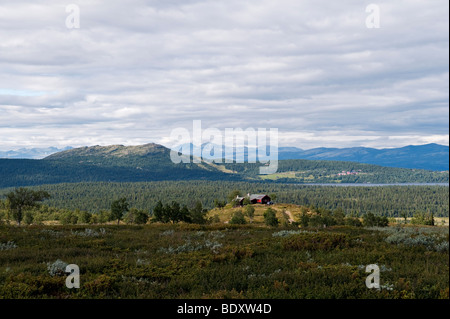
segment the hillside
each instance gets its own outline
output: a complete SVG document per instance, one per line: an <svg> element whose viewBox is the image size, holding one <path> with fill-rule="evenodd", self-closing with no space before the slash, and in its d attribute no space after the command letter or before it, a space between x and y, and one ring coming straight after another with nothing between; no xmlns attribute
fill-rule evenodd
<svg viewBox="0 0 450 319"><path fill-rule="evenodd" d="M128 146L118 145L85 147L72 149L57 153L40 160L8 159L0 159L0 187L11 187L63 183L88 182L137 182L171 180L261 181L270 182L295 183L431 183L448 182L448 172L434 172L423 170L416 170L387 167L351 162L331 161L293 160L280 160L277 174L267 175L259 175L260 163L254 164L224 164L190 163L174 164L170 158L170 149L157 144L147 144L137 146Z"/></svg>
<svg viewBox="0 0 450 319"><path fill-rule="evenodd" d="M68 150L54 154L41 160L9 159L0 159L0 187L21 186L61 183L88 182L100 181L123 182L154 181L163 180L179 180L202 179L211 180L227 178L227 175L214 166L198 164L189 164L177 165L171 162L169 155L170 150L157 144L145 144L147 145L125 147L121 145L85 147Z"/></svg>
<svg viewBox="0 0 450 319"><path fill-rule="evenodd" d="M148 144L133 146L116 145L104 146L96 146L76 148L56 153L44 158L47 160L65 160L78 161L76 160L88 161L97 158L101 158L103 162L107 158L125 159L132 157L156 157L159 155L165 155L169 154L169 150L161 145L150 143Z"/></svg>
<svg viewBox="0 0 450 319"><path fill-rule="evenodd" d="M444 171L449 170L449 147L432 143L424 145L413 145L397 148L391 148L379 149L363 147L339 148L329 148L323 147L310 149L306 150L294 147L278 147L278 156L279 160L291 160L295 159L316 160L339 161L362 163L371 164L387 167L419 169L438 171ZM233 158L240 156L247 158L249 150L257 151L244 147L233 151ZM172 148L179 151L182 147L184 152L190 149L192 155L193 144L185 144ZM225 154L225 146L214 145L216 152L221 152ZM205 152L204 156L214 159L216 157L210 155ZM203 150L207 144L210 146L210 143L206 143L201 145Z"/></svg>
<svg viewBox="0 0 450 319"><path fill-rule="evenodd" d="M387 167L375 165L352 162L336 161L314 160L279 160L278 169L275 174L265 175L259 175L259 168L261 164L223 164L227 170L235 171L244 177L253 180L260 180L283 183L303 183L307 184L314 183L379 183L383 184L388 183L413 183L417 182L422 183L447 183L449 179L449 172L433 171Z"/></svg>
<svg viewBox="0 0 450 319"><path fill-rule="evenodd" d="M256 224L264 224L264 217L263 217L265 210L269 207L276 211L276 217L285 224L288 224L292 222L298 222L298 218L301 212L302 207L307 207L301 205L289 204L278 203L270 206L260 204L256 204L252 205L255 209L254 213L254 217L252 218L251 223ZM221 222L227 223L231 220L233 215L238 211L243 211L243 207L231 207L231 205L227 205L226 207L222 208L214 208L208 212L208 217L212 217L217 216ZM246 220L250 222L247 216Z"/></svg>
<svg viewBox="0 0 450 319"><path fill-rule="evenodd" d="M440 171L449 170L449 147L432 143L433 144L420 145L416 146L412 145L399 148L383 149L378 149L361 147L345 148L317 148L306 150L290 147L280 147L279 152L279 159L300 159L319 160L348 161L372 164L383 166L405 168L420 169Z"/></svg>

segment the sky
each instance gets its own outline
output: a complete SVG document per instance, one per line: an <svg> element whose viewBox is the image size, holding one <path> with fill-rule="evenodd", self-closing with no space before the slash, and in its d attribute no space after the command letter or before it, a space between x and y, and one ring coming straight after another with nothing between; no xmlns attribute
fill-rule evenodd
<svg viewBox="0 0 450 319"><path fill-rule="evenodd" d="M1 0L0 5L0 150L39 147L72 147L116 144L135 145L153 142L169 146L174 142L170 137L173 130L183 128L192 131L193 121L201 120L202 128L215 128L224 132L226 128L278 129L278 145L303 148L359 146L385 148L434 143L449 145L449 2L441 0L396 0L367 2L359 0L326 1L320 0L164 0L99 1ZM373 26L375 11L365 11L372 2L379 10L379 25Z"/></svg>

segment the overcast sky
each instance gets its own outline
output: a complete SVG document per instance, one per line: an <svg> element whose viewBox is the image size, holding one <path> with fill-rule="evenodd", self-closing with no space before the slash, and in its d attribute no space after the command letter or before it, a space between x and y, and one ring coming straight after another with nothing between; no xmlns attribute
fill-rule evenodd
<svg viewBox="0 0 450 319"><path fill-rule="evenodd" d="M201 120L203 128L279 128L279 146L294 146L302 148L363 146L380 148L429 143L449 144L449 2L444 0L372 1L380 7L380 28L366 28L366 18L371 14L365 11L371 1L350 0L340 1L304 0L164 0L97 1L1 0L0 5L0 150L16 149L20 147L79 146L119 144L132 145L154 142L168 145L172 129L181 127L192 130L193 120ZM68 29L66 6L72 3L80 8L80 28Z"/></svg>

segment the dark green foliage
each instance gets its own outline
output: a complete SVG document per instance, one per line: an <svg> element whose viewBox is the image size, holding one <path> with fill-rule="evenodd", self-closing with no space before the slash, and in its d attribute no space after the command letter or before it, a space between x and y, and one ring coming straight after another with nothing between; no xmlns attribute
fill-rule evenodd
<svg viewBox="0 0 450 319"><path fill-rule="evenodd" d="M60 222L64 225L73 224L77 224L79 219L79 217L76 213L72 212L65 212L67 213L63 213L60 217Z"/></svg>
<svg viewBox="0 0 450 319"><path fill-rule="evenodd" d="M83 224L87 224L91 222L92 214L88 213L90 212L83 211L82 212L78 212L79 220L80 223Z"/></svg>
<svg viewBox="0 0 450 319"><path fill-rule="evenodd" d="M247 223L245 219L244 214L243 215L242 211L238 210L233 215L230 221L230 224L238 224L242 225Z"/></svg>
<svg viewBox="0 0 450 319"><path fill-rule="evenodd" d="M45 185L32 190L46 190L53 196L44 202L45 205L63 209L88 211L92 213L97 213L103 210L109 210L112 201L123 196L128 198L130 206L152 212L158 201L167 202L176 201L191 208L196 200L201 200L206 208L213 208L215 199L225 198L234 189L240 189L246 193L277 193L278 197L277 202L308 206L312 205L334 211L340 208L348 215L354 213L360 216L368 212L389 217L412 217L414 213L426 211L437 217L448 217L449 205L448 186L397 186L375 187L340 187L310 186L275 184L233 182L187 181L167 182L127 183L88 183ZM0 190L0 200L7 193L12 189Z"/></svg>
<svg viewBox="0 0 450 319"><path fill-rule="evenodd" d="M423 225L434 226L435 224L434 217L433 213L431 213L417 212L417 214L416 212L411 220L411 224L419 225Z"/></svg>
<svg viewBox="0 0 450 319"><path fill-rule="evenodd" d="M196 201L193 208L189 210L190 216L190 222L194 223L195 224L206 224L207 220L206 215L208 211L207 209L203 207L202 203L200 201Z"/></svg>
<svg viewBox="0 0 450 319"><path fill-rule="evenodd" d="M346 217L344 220L344 224L348 226L361 227L363 225L359 218L351 217Z"/></svg>
<svg viewBox="0 0 450 319"><path fill-rule="evenodd" d="M6 197L9 204L9 209L11 210L13 218L17 221L18 225L20 225L23 218L24 211L30 209L39 205L38 202L42 201L50 197L50 195L48 192L40 190L36 191L30 189L24 188L18 188L6 194Z"/></svg>
<svg viewBox="0 0 450 319"><path fill-rule="evenodd" d="M278 218L276 216L276 211L271 208L267 208L264 213L264 221L267 226L271 226L274 227L278 226L279 222Z"/></svg>
<svg viewBox="0 0 450 319"><path fill-rule="evenodd" d="M240 190L237 190L236 189L232 190L227 196L227 200L229 204L230 203L234 202L237 196L242 197L242 194Z"/></svg>
<svg viewBox="0 0 450 319"><path fill-rule="evenodd" d="M33 215L30 211L26 211L28 212L25 212L24 216L24 220L25 224L30 225L32 224L34 219Z"/></svg>
<svg viewBox="0 0 450 319"><path fill-rule="evenodd" d="M244 212L247 217L249 217L251 223L253 220L255 209L252 205L248 205L244 207Z"/></svg>
<svg viewBox="0 0 450 319"><path fill-rule="evenodd" d="M206 170L199 167L195 164L175 164L171 162L169 156L165 157L149 158L143 158L139 156L128 161L125 158L121 159L80 157L80 158L45 160L5 159L0 159L0 187L31 186L46 184L87 182L138 182L172 180L192 180L196 179L217 180L241 180L240 176L224 173L217 169Z"/></svg>
<svg viewBox="0 0 450 319"><path fill-rule="evenodd" d="M343 210L339 208L333 212L322 208L312 208L312 215L307 213L306 208L302 208L302 211L299 215L299 225L303 227L326 227L336 225L346 225L359 227L363 225L362 224L358 217L346 216Z"/></svg>
<svg viewBox="0 0 450 319"><path fill-rule="evenodd" d="M297 235L291 236L283 241L283 248L287 250L306 250L310 251L321 250L327 250L339 248L346 248L350 246L350 240L348 234L332 233L322 233L305 233Z"/></svg>
<svg viewBox="0 0 450 319"><path fill-rule="evenodd" d="M153 210L153 221L156 222L161 222L166 223L170 221L169 217L166 213L166 209L162 203L161 201L158 201L154 209Z"/></svg>
<svg viewBox="0 0 450 319"><path fill-rule="evenodd" d="M367 227L374 227L372 226L384 227L388 226L388 224L389 222L387 217L385 216L375 216L373 213L369 212L363 216L363 225Z"/></svg>
<svg viewBox="0 0 450 319"><path fill-rule="evenodd" d="M217 208L222 208L226 206L226 202L225 201L221 201L217 199L214 199L214 207Z"/></svg>
<svg viewBox="0 0 450 319"><path fill-rule="evenodd" d="M309 226L310 218L309 214L305 211L302 211L299 217L299 223L301 227L307 227Z"/></svg>
<svg viewBox="0 0 450 319"><path fill-rule="evenodd" d="M98 222L101 223L105 223L112 220L112 216L110 211L108 210L100 210L100 211L97 216L98 216Z"/></svg>
<svg viewBox="0 0 450 319"><path fill-rule="evenodd" d="M124 215L129 209L129 205L126 198L124 197L119 199L112 202L111 207L111 215L113 219L117 220L118 225L119 224Z"/></svg>
<svg viewBox="0 0 450 319"><path fill-rule="evenodd" d="M128 212L125 218L126 222L129 224L146 224L149 218L149 214L144 211L133 207Z"/></svg>
<svg viewBox="0 0 450 319"><path fill-rule="evenodd" d="M218 214L214 214L208 221L209 224L216 224L221 222L220 218Z"/></svg>
<svg viewBox="0 0 450 319"><path fill-rule="evenodd" d="M203 206L200 201L196 202L190 210L186 205L181 206L178 202L174 201L170 204L163 205L161 201L158 201L157 205L153 210L153 217L152 221L155 222L169 223L170 222L175 223L182 222L198 224L205 224L207 221L206 217L207 211Z"/></svg>
<svg viewBox="0 0 450 319"><path fill-rule="evenodd" d="M222 299L226 298L253 299L449 299L448 251L429 250L422 244L414 246L385 242L388 235L397 233L396 229L382 228L389 232L342 226L333 226L310 233L304 232L283 237L274 235L284 231L266 227L255 227L248 225L193 225L172 224L80 226L36 226L24 228L0 225L0 245L10 241L16 244L7 250L0 250L0 298L111 299ZM79 265L81 273L81 288L68 290L65 285L65 276L51 276L47 267L58 259ZM377 264L381 270L380 277L381 289L368 289L364 283L368 275L364 268L370 264ZM436 227L423 227L423 231L437 233L448 237L448 228Z"/></svg>

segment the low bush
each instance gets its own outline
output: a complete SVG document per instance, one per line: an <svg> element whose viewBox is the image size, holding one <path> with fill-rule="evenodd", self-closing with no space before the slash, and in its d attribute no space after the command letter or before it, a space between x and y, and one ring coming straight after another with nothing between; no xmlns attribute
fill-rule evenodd
<svg viewBox="0 0 450 319"><path fill-rule="evenodd" d="M344 248L350 246L350 241L349 236L345 234L335 233L302 233L302 234L291 236L283 240L283 248L287 250L328 250L336 248Z"/></svg>

